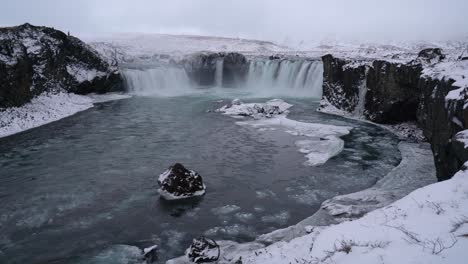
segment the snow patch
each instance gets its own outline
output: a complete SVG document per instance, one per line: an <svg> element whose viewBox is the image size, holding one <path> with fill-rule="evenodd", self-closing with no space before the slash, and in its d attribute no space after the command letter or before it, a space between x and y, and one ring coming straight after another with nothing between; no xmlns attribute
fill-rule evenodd
<svg viewBox="0 0 468 264"><path fill-rule="evenodd" d="M20 107L15 107L4 109L0 109L0 137L4 137L52 122L74 114L92 107L93 106L92 99L87 97L63 92L58 93L45 93L34 98L28 103Z"/></svg>

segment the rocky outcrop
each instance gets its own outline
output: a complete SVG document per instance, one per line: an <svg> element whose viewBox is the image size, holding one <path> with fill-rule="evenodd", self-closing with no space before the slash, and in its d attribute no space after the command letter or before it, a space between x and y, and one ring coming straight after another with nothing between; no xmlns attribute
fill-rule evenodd
<svg viewBox="0 0 468 264"><path fill-rule="evenodd" d="M222 85L224 87L233 87L244 83L247 76L249 64L245 56L239 53L222 53L199 53L194 55L189 58L185 59L182 63L189 77L196 85L207 86Z"/></svg>
<svg viewBox="0 0 468 264"><path fill-rule="evenodd" d="M365 80L366 66L364 65L359 65L355 67L347 67L351 61L333 57L332 55L327 55L322 58L324 70L323 95L331 104L347 112L354 112L357 106L359 99L359 88Z"/></svg>
<svg viewBox="0 0 468 264"><path fill-rule="evenodd" d="M382 123L396 123L415 120L419 101L418 94L419 96L418 85L422 69L421 65L417 64L413 65L398 64L380 60L375 60L369 68L366 79L367 91L365 101L365 106L367 118L375 122Z"/></svg>
<svg viewBox="0 0 468 264"><path fill-rule="evenodd" d="M456 173L467 159L468 151L458 143L455 135L460 131L468 128L468 110L464 108L468 99L467 88L461 88L455 85L455 80L443 76L436 78L424 73L425 67L433 67L446 58L440 49L427 49L420 52L416 59L407 63L400 63L381 60L376 60L369 62L346 60L327 55L323 57L324 71L323 100L341 110L353 113L358 105L365 107L362 114L365 118L378 123L392 124L408 121L416 121L430 143L434 156L438 179L446 180ZM453 97L447 96L454 91L459 91L459 96Z"/></svg>
<svg viewBox="0 0 468 264"><path fill-rule="evenodd" d="M167 200L173 200L184 199L204 195L206 188L204 184L201 176L195 171L186 169L182 164L176 163L161 174L159 175L157 183L161 187L157 190L161 195L161 197Z"/></svg>
<svg viewBox="0 0 468 264"><path fill-rule="evenodd" d="M52 28L32 26L28 23L17 27L0 28L0 107L19 106L29 101L32 97L46 91L64 90L75 93L84 94L92 92L100 93L123 90L122 81L117 69L110 66L90 47L78 39Z"/></svg>
<svg viewBox="0 0 468 264"><path fill-rule="evenodd" d="M220 248L216 241L203 237L193 239L191 246L188 249L186 253L189 260L194 263L207 263L214 262L218 260L220 256Z"/></svg>

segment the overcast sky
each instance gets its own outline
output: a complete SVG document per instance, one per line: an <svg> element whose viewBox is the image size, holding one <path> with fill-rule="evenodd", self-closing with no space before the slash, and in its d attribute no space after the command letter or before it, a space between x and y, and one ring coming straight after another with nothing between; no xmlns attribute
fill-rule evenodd
<svg viewBox="0 0 468 264"><path fill-rule="evenodd" d="M33 24L51 26L78 35L85 35L118 32L145 32L228 36L273 40L283 44L287 40L293 42L329 39L353 40L357 39L378 40L399 40L404 39L441 40L466 38L468 34L468 0L291 0L135 0L1 0L0 25L14 25L29 22Z"/></svg>

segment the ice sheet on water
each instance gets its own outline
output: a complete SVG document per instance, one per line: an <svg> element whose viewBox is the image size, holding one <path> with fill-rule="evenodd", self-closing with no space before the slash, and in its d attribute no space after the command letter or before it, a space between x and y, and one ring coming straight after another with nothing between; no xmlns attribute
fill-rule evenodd
<svg viewBox="0 0 468 264"><path fill-rule="evenodd" d="M218 227L214 227L204 232L205 235L211 237L215 237L220 236L227 235L231 237L236 237L241 236L251 238L255 238L257 234L254 227L240 224L234 224L234 225Z"/></svg>
<svg viewBox="0 0 468 264"><path fill-rule="evenodd" d="M239 125L250 126L256 129L260 132L264 132L272 128L278 130L278 129L293 136L300 137L306 137L306 139L297 140L295 143L299 150L299 152L306 154L307 161L304 164L308 166L316 166L325 163L331 158L337 155L343 150L344 142L340 137L349 134L351 127L329 125L314 123L308 123L287 119L286 114L275 115L268 118L256 118L256 120L240 121L235 123ZM244 109L245 104L235 106L240 109L233 110L230 114L243 113L242 111L248 111L249 108Z"/></svg>
<svg viewBox="0 0 468 264"><path fill-rule="evenodd" d="M113 245L96 255L90 258L80 262L84 264L106 264L110 263L117 264L138 264L142 263L143 255L141 249L135 246L125 245Z"/></svg>

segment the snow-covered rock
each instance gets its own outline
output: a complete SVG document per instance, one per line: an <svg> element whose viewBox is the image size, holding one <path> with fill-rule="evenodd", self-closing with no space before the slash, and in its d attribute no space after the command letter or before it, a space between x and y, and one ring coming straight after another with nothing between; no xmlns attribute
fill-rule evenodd
<svg viewBox="0 0 468 264"><path fill-rule="evenodd" d="M196 172L192 170L186 169L181 163L176 163L161 174L159 176L157 181L160 187L158 191L163 199L170 200L184 199L197 196L201 196L205 194L206 188L204 184L201 176Z"/></svg>
<svg viewBox="0 0 468 264"><path fill-rule="evenodd" d="M188 249L186 253L188 259L195 263L204 263L213 262L218 260L220 255L220 249L218 244L214 240L203 237L193 239L191 246Z"/></svg>
<svg viewBox="0 0 468 264"><path fill-rule="evenodd" d="M292 105L289 104L280 99L275 99L268 101L265 103L243 103L238 99L234 99L230 105L226 105L218 109L217 112L221 112L227 115L235 116L239 116L252 117L257 119L265 117L269 118L275 115L279 115L285 113Z"/></svg>
<svg viewBox="0 0 468 264"><path fill-rule="evenodd" d="M0 28L0 107L20 106L29 101L35 96L45 92L56 92L61 89L80 94L95 92L101 93L123 89L121 77L115 65L111 66L91 47L74 37L52 28L32 26L28 23L20 26Z"/></svg>

